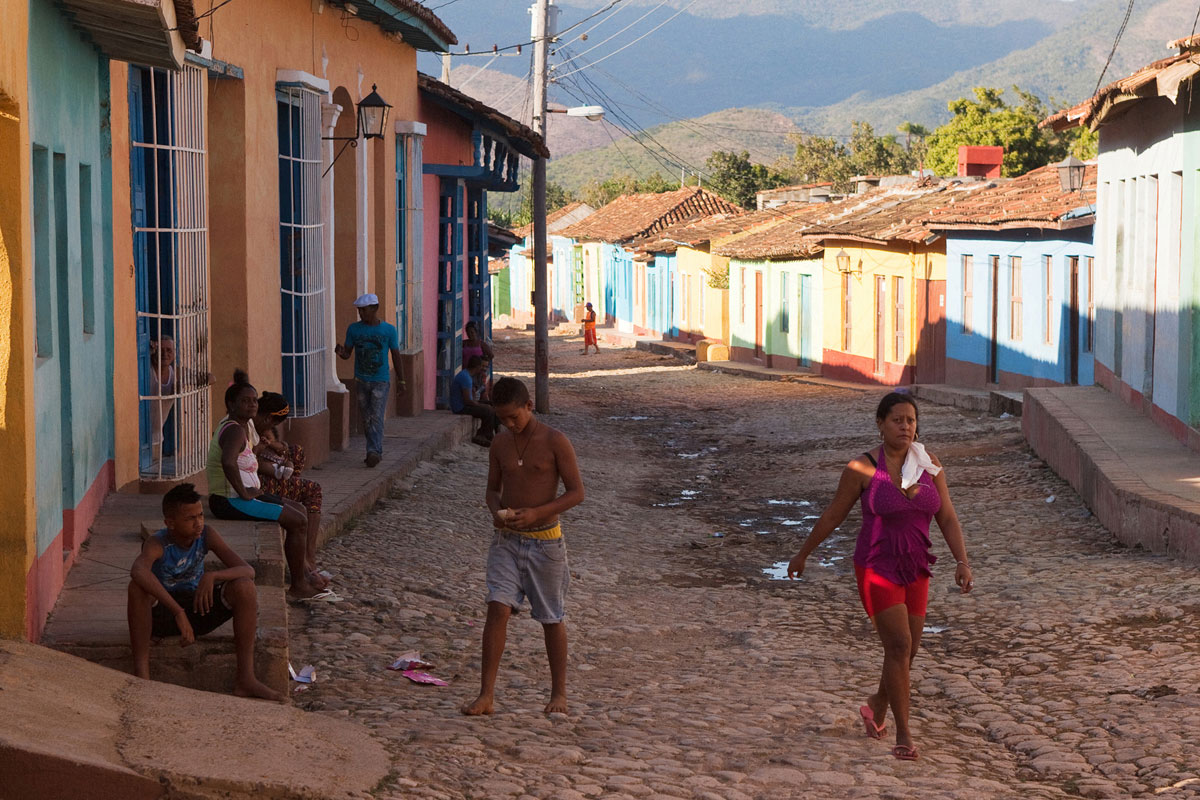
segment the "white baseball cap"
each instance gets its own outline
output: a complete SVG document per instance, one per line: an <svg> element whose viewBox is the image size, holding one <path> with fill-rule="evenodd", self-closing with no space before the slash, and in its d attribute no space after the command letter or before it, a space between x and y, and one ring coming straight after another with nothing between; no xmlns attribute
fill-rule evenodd
<svg viewBox="0 0 1200 800"><path fill-rule="evenodd" d="M376 294L370 293L360 295L354 302L353 305L358 308L368 307L369 306L378 305L380 301Z"/></svg>

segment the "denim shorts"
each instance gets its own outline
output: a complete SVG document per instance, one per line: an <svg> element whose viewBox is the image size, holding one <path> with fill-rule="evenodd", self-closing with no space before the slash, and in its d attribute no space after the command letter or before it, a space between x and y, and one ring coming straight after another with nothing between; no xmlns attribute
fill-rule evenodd
<svg viewBox="0 0 1200 800"><path fill-rule="evenodd" d="M488 590L488 602L501 602L515 609L519 608L525 598L529 598L532 619L543 624L556 624L565 618L564 602L569 583L569 572L564 539L543 540L496 529L488 555L486 578Z"/></svg>

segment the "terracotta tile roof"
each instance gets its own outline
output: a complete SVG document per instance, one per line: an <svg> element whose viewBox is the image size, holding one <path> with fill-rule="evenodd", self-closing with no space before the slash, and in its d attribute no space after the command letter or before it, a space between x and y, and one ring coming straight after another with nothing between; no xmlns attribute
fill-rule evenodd
<svg viewBox="0 0 1200 800"><path fill-rule="evenodd" d="M418 73L418 86L419 90L476 115L490 122L502 131L522 154L531 157L550 158L550 153L542 136L532 129L474 98L455 89L424 73Z"/></svg>
<svg viewBox="0 0 1200 800"><path fill-rule="evenodd" d="M713 254L750 259L809 258L822 250L826 239L852 240L870 244L885 244L891 242L922 242L933 234L923 221L935 209L980 190L985 184L975 183L913 181L901 187L875 190L838 201L799 208L777 224L747 234L713 248Z"/></svg>
<svg viewBox="0 0 1200 800"><path fill-rule="evenodd" d="M844 213L851 204L861 202L863 196L856 196L851 199L828 203L800 203L762 212L773 215L775 219L755 228L744 234L712 246L711 253L722 256L750 259L808 258L815 256L823 250L820 238L814 238L807 235L807 230L810 225L826 217Z"/></svg>
<svg viewBox="0 0 1200 800"><path fill-rule="evenodd" d="M1066 192L1062 190L1056 165L1052 164L1029 172L1016 178L994 182L950 205L934 209L925 221L934 229L987 229L1032 228L1060 230L1094 223L1095 211L1097 170L1094 164L1086 164L1083 192Z"/></svg>
<svg viewBox="0 0 1200 800"><path fill-rule="evenodd" d="M1165 96L1175 102L1180 86L1200 72L1200 59L1196 59L1200 46L1200 34L1169 42L1168 47L1179 48L1180 52L1145 66L1128 76L1113 82L1100 89L1094 96L1083 102L1048 117L1040 123L1040 127L1048 127L1058 131L1085 125L1094 130L1105 122L1126 112L1141 100L1157 96Z"/></svg>
<svg viewBox="0 0 1200 800"><path fill-rule="evenodd" d="M547 233L556 233L560 229L555 227L556 223L584 209L591 209L582 202L573 202L547 214ZM512 231L523 240L532 234L533 228L532 222Z"/></svg>
<svg viewBox="0 0 1200 800"><path fill-rule="evenodd" d="M675 191L657 194L643 194L623 195L578 223L560 231L559 235L582 240L596 240L614 243L621 243L653 233L679 222L721 213L735 213L743 210L713 193L699 187L684 187Z"/></svg>
<svg viewBox="0 0 1200 800"><path fill-rule="evenodd" d="M650 235L636 239L631 244L636 250L657 253L673 253L681 246L705 248L714 240L722 239L778 221L787 209L800 204L789 204L774 209L733 214L718 214L670 226Z"/></svg>

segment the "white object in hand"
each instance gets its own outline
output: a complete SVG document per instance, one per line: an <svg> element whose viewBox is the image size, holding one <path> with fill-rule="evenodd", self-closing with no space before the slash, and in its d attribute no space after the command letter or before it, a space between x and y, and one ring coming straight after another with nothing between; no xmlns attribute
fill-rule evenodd
<svg viewBox="0 0 1200 800"><path fill-rule="evenodd" d="M515 516L515 512L511 509L505 508L501 508L497 513L498 518L506 522Z"/></svg>
<svg viewBox="0 0 1200 800"><path fill-rule="evenodd" d="M917 483L924 472L928 472L932 476L938 475L942 468L935 465L920 442L911 442L908 452L901 471L901 488L906 490Z"/></svg>

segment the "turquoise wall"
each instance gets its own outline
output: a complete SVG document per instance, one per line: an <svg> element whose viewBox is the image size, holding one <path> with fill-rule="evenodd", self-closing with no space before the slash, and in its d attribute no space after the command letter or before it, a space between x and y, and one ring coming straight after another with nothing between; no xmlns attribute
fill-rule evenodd
<svg viewBox="0 0 1200 800"><path fill-rule="evenodd" d="M755 272L763 274L763 352L768 355L797 359L804 365L819 364L822 356L823 308L823 260L819 258L773 261L730 259L730 346L753 349L755 345ZM742 321L742 295L743 279L747 296L745 300L746 320Z"/></svg>
<svg viewBox="0 0 1200 800"><path fill-rule="evenodd" d="M34 393L36 410L37 538L39 555L53 542L63 526L63 510L74 508L113 454L112 365L112 226L108 61L48 0L30 0L29 86L35 221L35 303L39 340L35 368ZM81 258L90 250L93 268L86 271ZM91 309L95 317L85 330L85 308ZM90 180L90 197L81 197L81 187ZM91 221L90 229L81 231L81 219ZM84 287L84 276L91 274L92 282Z"/></svg>

